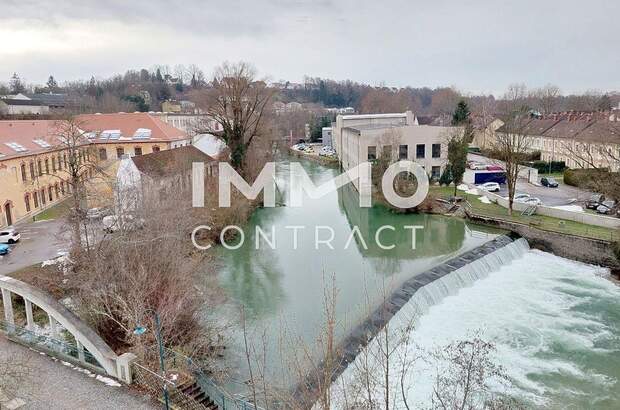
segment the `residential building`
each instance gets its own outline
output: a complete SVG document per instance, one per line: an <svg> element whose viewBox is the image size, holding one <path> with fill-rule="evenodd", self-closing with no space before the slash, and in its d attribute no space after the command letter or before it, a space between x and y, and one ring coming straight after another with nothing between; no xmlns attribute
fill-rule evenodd
<svg viewBox="0 0 620 410"><path fill-rule="evenodd" d="M340 163L346 171L364 162L372 162L383 156L387 156L389 161L408 160L413 161L421 165L431 178L439 178L447 160L447 147L446 140L449 133L454 132L455 127L446 127L422 125L418 125L416 117L408 110L406 113L392 114L379 114L344 116L337 117L333 132L333 136ZM357 182L353 184L358 187Z"/></svg>
<svg viewBox="0 0 620 410"><path fill-rule="evenodd" d="M162 102L162 110L163 112L176 113L181 113L182 108L180 103L177 101L169 100Z"/></svg>
<svg viewBox="0 0 620 410"><path fill-rule="evenodd" d="M22 121L0 121L0 226L10 225L25 218L31 217L64 199L69 194L70 188L68 183L66 147L58 137L58 122L49 120L27 120ZM94 153L88 140L84 139L81 154L90 158Z"/></svg>
<svg viewBox="0 0 620 410"><path fill-rule="evenodd" d="M50 107L39 100L32 99L23 94L18 94L16 95L11 95L0 97L0 114L5 115L44 115L49 113Z"/></svg>
<svg viewBox="0 0 620 410"><path fill-rule="evenodd" d="M156 152L144 155L124 158L119 165L117 176L116 205L119 210L130 210L140 208L143 201L158 201L168 199L183 192L191 192L192 182L192 171L193 163L200 162L205 163L205 178L216 177L218 170L218 161L191 145L171 150Z"/></svg>
<svg viewBox="0 0 620 410"><path fill-rule="evenodd" d="M64 109L69 103L69 99L67 94L57 93L35 93L33 94L27 94L27 97L32 100L36 100L49 107L50 111L60 111Z"/></svg>
<svg viewBox="0 0 620 410"><path fill-rule="evenodd" d="M206 114L194 113L196 114L182 113L156 112L149 112L150 115L180 130L184 131L187 135L192 136L196 135L198 133L208 131L212 133L222 132L223 128L218 122L208 115Z"/></svg>
<svg viewBox="0 0 620 410"><path fill-rule="evenodd" d="M98 159L102 161L120 159L125 155L134 156L190 145L192 140L185 132L170 125L146 113L117 113L113 114L91 114L78 116L76 120L81 128L86 132L91 142L96 145Z"/></svg>
<svg viewBox="0 0 620 410"><path fill-rule="evenodd" d="M618 171L620 154L620 119L608 113L561 113L548 115L542 118L529 119L520 132L528 136L531 152L540 151L542 161L562 161L570 168L607 167ZM507 130L504 125L496 130L498 135L505 134ZM491 147L493 142L487 141ZM616 160L609 160L616 157Z"/></svg>
<svg viewBox="0 0 620 410"><path fill-rule="evenodd" d="M66 147L59 138L59 122L52 120L13 120L0 122L0 226L9 225L22 219L31 217L66 197L70 188L66 183L67 156ZM84 132L83 153L94 161L111 163L121 158L141 155L189 145L191 141L187 134L145 113L127 114L117 113L84 115L76 117L77 124Z"/></svg>

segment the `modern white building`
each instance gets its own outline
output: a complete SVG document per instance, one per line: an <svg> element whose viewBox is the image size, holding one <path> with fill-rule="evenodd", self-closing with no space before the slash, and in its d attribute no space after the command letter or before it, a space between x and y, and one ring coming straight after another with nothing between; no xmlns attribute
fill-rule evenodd
<svg viewBox="0 0 620 410"><path fill-rule="evenodd" d="M387 157L392 162L400 160L409 160L419 163L432 178L439 178L447 161L447 139L451 133L458 132L458 128L437 126L419 125L417 120L410 110L404 113L386 114L352 115L338 116L333 128L334 146L338 154L340 163L345 171L355 167L361 163L375 161L381 156Z"/></svg>

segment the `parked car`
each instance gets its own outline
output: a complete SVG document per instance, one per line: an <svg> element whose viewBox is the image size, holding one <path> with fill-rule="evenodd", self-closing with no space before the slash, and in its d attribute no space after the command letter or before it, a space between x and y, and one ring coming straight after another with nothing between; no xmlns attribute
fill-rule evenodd
<svg viewBox="0 0 620 410"><path fill-rule="evenodd" d="M99 208L95 207L97 208L92 208L87 211L87 213L86 217L91 220L94 220L101 219L105 216L109 214L109 213L108 209L104 208Z"/></svg>
<svg viewBox="0 0 620 410"><path fill-rule="evenodd" d="M488 182L483 184L475 186L479 189L489 192L499 192L500 190L500 186L498 183L494 182Z"/></svg>
<svg viewBox="0 0 620 410"><path fill-rule="evenodd" d="M473 170L486 170L488 165L480 163L476 162L472 162L469 164L469 168Z"/></svg>
<svg viewBox="0 0 620 410"><path fill-rule="evenodd" d="M124 215L122 219L119 219L117 215L111 215L103 217L102 222L103 228L105 232L110 233L116 232L122 228L125 230L129 231L137 229L141 229L144 225L144 220L141 218L136 218L131 215Z"/></svg>
<svg viewBox="0 0 620 410"><path fill-rule="evenodd" d="M335 156L335 151L332 147L326 146L325 146L321 148L319 152L319 156Z"/></svg>
<svg viewBox="0 0 620 410"><path fill-rule="evenodd" d="M531 197L529 194L525 193L516 193L514 197L514 202L520 202L525 203Z"/></svg>
<svg viewBox="0 0 620 410"><path fill-rule="evenodd" d="M4 243L9 244L17 243L20 239L20 235L16 230L12 228L7 228L9 229L1 230L0 233L0 243Z"/></svg>
<svg viewBox="0 0 620 410"><path fill-rule="evenodd" d="M10 249L10 247L8 245L4 244L0 244L0 255L7 255Z"/></svg>
<svg viewBox="0 0 620 410"><path fill-rule="evenodd" d="M547 187L553 188L557 188L559 185L555 179L551 177L544 177L542 178L541 179L541 185Z"/></svg>
<svg viewBox="0 0 620 410"><path fill-rule="evenodd" d="M504 168L498 165L487 165L486 168L486 170L491 171L504 171Z"/></svg>
<svg viewBox="0 0 620 410"><path fill-rule="evenodd" d="M605 200L606 199L604 195L595 193L591 195L589 199L585 201L585 205L587 209L597 209Z"/></svg>
<svg viewBox="0 0 620 410"><path fill-rule="evenodd" d="M534 205L536 206L541 205L542 201L538 198L535 197L531 197L522 202L528 205L532 206Z"/></svg>
<svg viewBox="0 0 620 410"><path fill-rule="evenodd" d="M615 201L611 200L607 200L603 202L596 208L597 213L604 214L615 214L615 205L616 207Z"/></svg>

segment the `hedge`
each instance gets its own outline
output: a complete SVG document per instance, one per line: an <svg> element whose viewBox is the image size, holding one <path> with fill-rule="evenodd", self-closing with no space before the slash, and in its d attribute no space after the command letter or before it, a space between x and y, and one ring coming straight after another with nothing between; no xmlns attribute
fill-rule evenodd
<svg viewBox="0 0 620 410"><path fill-rule="evenodd" d="M539 173L545 173L552 172L550 173L559 172L563 172L567 169L564 161L551 161L550 163L545 161L532 161L524 163L524 165L537 169Z"/></svg>
<svg viewBox="0 0 620 410"><path fill-rule="evenodd" d="M563 182L568 185L585 188L589 188L592 184L593 180L604 178L607 176L608 170L604 169L566 169L564 172Z"/></svg>

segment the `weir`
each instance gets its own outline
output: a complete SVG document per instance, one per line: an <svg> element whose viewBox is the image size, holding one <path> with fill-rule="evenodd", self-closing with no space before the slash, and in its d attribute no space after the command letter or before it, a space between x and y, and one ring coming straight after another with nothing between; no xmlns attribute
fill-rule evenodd
<svg viewBox="0 0 620 410"><path fill-rule="evenodd" d="M350 363L354 361L357 355L385 326L406 304L410 303L413 314L418 317L426 313L430 307L440 302L446 297L457 293L461 288L469 286L477 280L485 277L505 264L521 256L530 249L526 240L513 235L501 235L495 239L467 252L449 260L408 280L394 292L365 320L353 329L350 333L337 347L338 363L331 376L333 382L340 376ZM296 397L310 405L315 401L316 385L317 381L310 376L297 386L295 393Z"/></svg>

